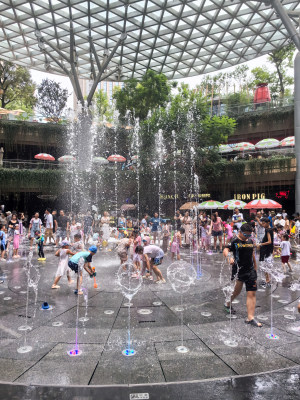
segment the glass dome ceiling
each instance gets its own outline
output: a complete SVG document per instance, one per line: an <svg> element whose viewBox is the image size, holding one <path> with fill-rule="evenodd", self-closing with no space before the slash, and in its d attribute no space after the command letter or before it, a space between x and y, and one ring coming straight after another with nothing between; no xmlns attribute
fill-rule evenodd
<svg viewBox="0 0 300 400"><path fill-rule="evenodd" d="M126 30L127 38L120 44L109 63L110 68L122 66L123 80L132 77L140 78L148 68L164 73L171 79L181 78L206 73L235 65L265 54L285 44L289 37L281 21L271 7L256 1L245 2L224 0L136 0L122 1L42 0L34 1L12 0L1 0L0 5L0 59L8 60L24 66L43 71L51 66L57 67L53 61L41 47L54 54L49 44L59 50L60 54L56 52L55 56L59 62L64 63L64 54L69 58L70 50L70 24L72 20L74 35L74 50L77 74L83 78L90 78L94 63L89 36L91 36L96 54L102 59L106 48L110 51L115 47L122 33ZM300 2L283 0L283 4L287 10L294 10ZM46 40L42 47L38 42L38 36Z"/></svg>

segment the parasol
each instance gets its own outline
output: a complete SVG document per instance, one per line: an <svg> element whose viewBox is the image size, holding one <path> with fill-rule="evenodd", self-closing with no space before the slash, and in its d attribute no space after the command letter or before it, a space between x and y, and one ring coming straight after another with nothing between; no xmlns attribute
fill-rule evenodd
<svg viewBox="0 0 300 400"><path fill-rule="evenodd" d="M208 201L203 202L198 205L197 208L200 209L222 209L223 205L221 202L216 201L212 200L208 200Z"/></svg>
<svg viewBox="0 0 300 400"><path fill-rule="evenodd" d="M93 163L101 165L104 165L109 163L109 161L103 157L93 157Z"/></svg>
<svg viewBox="0 0 300 400"><path fill-rule="evenodd" d="M199 205L199 203L195 202L188 202L184 204L180 207L180 210L190 210Z"/></svg>
<svg viewBox="0 0 300 400"><path fill-rule="evenodd" d="M244 202L239 200L231 199L233 200L229 200L225 201L222 203L224 207L222 208L232 210L236 208L243 209L246 205L247 203Z"/></svg>
<svg viewBox="0 0 300 400"><path fill-rule="evenodd" d="M115 162L125 162L126 160L126 158L120 155L116 154L114 155L112 155L107 158L108 161Z"/></svg>
<svg viewBox="0 0 300 400"><path fill-rule="evenodd" d="M34 158L39 160L50 161L55 161L55 159L52 155L45 153L40 153L36 155L35 154Z"/></svg>
<svg viewBox="0 0 300 400"><path fill-rule="evenodd" d="M274 148L279 147L280 143L277 139L267 138L269 139L264 139L256 143L255 148L258 149L263 149Z"/></svg>
<svg viewBox="0 0 300 400"><path fill-rule="evenodd" d="M221 145L219 145L219 149L218 152L223 154L232 152L233 150L233 146L231 146L227 144L223 145L225 144Z"/></svg>
<svg viewBox="0 0 300 400"><path fill-rule="evenodd" d="M136 209L136 205L132 204L125 204L121 206L121 210L123 211L127 211L134 210Z"/></svg>
<svg viewBox="0 0 300 400"><path fill-rule="evenodd" d="M255 150L255 147L252 143L248 142L243 142L235 144L234 148L233 146L233 151L242 151Z"/></svg>
<svg viewBox="0 0 300 400"><path fill-rule="evenodd" d="M282 208L282 205L273 200L267 199L257 199L248 203L244 208L245 209L273 209Z"/></svg>
<svg viewBox="0 0 300 400"><path fill-rule="evenodd" d="M286 138L281 141L280 142L280 146L283 147L290 147L295 146L295 137L293 136L291 136Z"/></svg>
<svg viewBox="0 0 300 400"><path fill-rule="evenodd" d="M74 156L70 155L64 155L58 158L59 163L60 162L64 162L64 163L68 162L72 162L76 161L76 158Z"/></svg>

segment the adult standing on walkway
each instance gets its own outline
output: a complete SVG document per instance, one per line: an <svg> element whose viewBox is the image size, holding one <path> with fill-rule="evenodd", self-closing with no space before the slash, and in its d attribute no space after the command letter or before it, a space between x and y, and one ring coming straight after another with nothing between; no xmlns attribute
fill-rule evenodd
<svg viewBox="0 0 300 400"><path fill-rule="evenodd" d="M183 217L180 212L180 210L177 210L174 217L175 225L175 231L179 230L181 226L181 221Z"/></svg>
<svg viewBox="0 0 300 400"><path fill-rule="evenodd" d="M101 219L101 224L103 235L103 240L108 241L110 236L110 230L109 226L110 222L110 217L108 212L106 211L105 210Z"/></svg>
<svg viewBox="0 0 300 400"><path fill-rule="evenodd" d="M262 222L262 213L259 211L258 211L255 219L256 221L256 229L257 239L259 243L261 243L263 238L265 234L265 229Z"/></svg>
<svg viewBox="0 0 300 400"><path fill-rule="evenodd" d="M184 233L184 240L186 245L190 245L190 235L191 229L192 219L189 214L189 211L186 211L183 218L181 220L182 226L185 232Z"/></svg>
<svg viewBox="0 0 300 400"><path fill-rule="evenodd" d="M47 239L49 239L49 244L51 243L51 239L53 239L54 244L55 243L53 235L53 217L50 211L51 211L50 208L47 208L45 212L45 246L47 243Z"/></svg>
<svg viewBox="0 0 300 400"><path fill-rule="evenodd" d="M163 220L160 217L159 219L159 215L156 211L156 213L154 213L154 217L150 219L150 224L152 227L151 231L153 238L153 243L155 244L157 239L158 239L158 243L160 243L160 239L159 235L161 227L160 226L160 225Z"/></svg>
<svg viewBox="0 0 300 400"><path fill-rule="evenodd" d="M67 236L69 228L69 220L67 216L65 215L64 210L60 210L60 214L57 219L57 224L58 226L56 236L56 244L58 247L60 239L63 241Z"/></svg>
<svg viewBox="0 0 300 400"><path fill-rule="evenodd" d="M38 234L40 236L41 233L42 223L41 219L39 218L39 214L37 211L34 215L34 217L30 220L29 229L29 235L28 235L30 239L30 247L32 247L34 239L36 238L36 234Z"/></svg>

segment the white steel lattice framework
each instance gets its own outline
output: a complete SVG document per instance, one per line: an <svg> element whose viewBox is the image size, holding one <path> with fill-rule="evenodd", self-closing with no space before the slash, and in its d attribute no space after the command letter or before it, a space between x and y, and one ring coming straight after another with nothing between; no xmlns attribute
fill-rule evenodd
<svg viewBox="0 0 300 400"><path fill-rule="evenodd" d="M51 65L52 61L47 54L41 51L36 34L38 30L44 39L69 57L70 42L72 38L79 77L90 78L92 72L91 60L95 61L89 38L92 39L96 53L100 58L108 50L113 49L120 39L121 34L126 31L127 39L119 45L110 62L110 68L122 65L124 77L141 77L148 68L164 73L170 78L179 78L201 74L238 64L269 52L285 43L287 35L281 21L270 7L255 1L201 0L133 0L125 1L39 0L35 1L13 0L1 0L0 5L0 58L43 71ZM286 9L294 10L300 1L283 0ZM70 38L70 24L72 20L74 36ZM59 54L58 59L65 61Z"/></svg>

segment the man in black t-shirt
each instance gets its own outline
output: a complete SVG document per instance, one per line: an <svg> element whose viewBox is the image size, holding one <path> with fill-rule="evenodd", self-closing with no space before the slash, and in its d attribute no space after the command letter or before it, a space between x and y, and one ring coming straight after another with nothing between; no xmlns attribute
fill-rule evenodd
<svg viewBox="0 0 300 400"><path fill-rule="evenodd" d="M265 234L260 244L258 245L260 250L260 254L259 261L265 263L267 268L271 268L272 267L273 257L272 258L273 252L273 236L274 238L273 230L274 229L270 228L270 223L269 219L265 217L261 219L262 224L265 229ZM263 287L271 287L270 279L270 275L266 272L265 273L265 282L262 282L261 285Z"/></svg>
<svg viewBox="0 0 300 400"><path fill-rule="evenodd" d="M89 239L92 234L92 229L94 225L94 220L92 216L90 211L87 211L87 212L83 219L83 223L84 239L84 243L87 244Z"/></svg>
<svg viewBox="0 0 300 400"><path fill-rule="evenodd" d="M63 241L67 236L67 232L69 228L69 220L67 216L65 216L64 211L65 210L60 210L60 214L57 219L57 224L58 226L56 234L56 245L60 244L59 243L60 237Z"/></svg>
<svg viewBox="0 0 300 400"><path fill-rule="evenodd" d="M252 232L252 227L248 224L244 224L238 233L237 237L233 239L229 245L223 251L224 256L227 257L230 251L233 255L230 260L230 264L232 265L232 280L236 279L235 287L230 301L224 304L225 311L235 313L235 311L232 307L231 303L240 293L245 282L247 297L247 312L248 316L244 323L246 323L256 327L260 327L263 325L254 319L255 311L256 299L257 281L257 268L254 250L254 245L252 239L250 239Z"/></svg>

